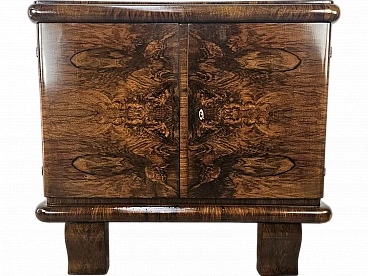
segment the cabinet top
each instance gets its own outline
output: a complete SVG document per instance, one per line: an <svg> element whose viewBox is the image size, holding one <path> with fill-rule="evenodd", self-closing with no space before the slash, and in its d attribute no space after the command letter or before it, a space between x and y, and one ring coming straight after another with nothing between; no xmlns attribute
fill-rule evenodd
<svg viewBox="0 0 368 276"><path fill-rule="evenodd" d="M260 1L207 2L125 2L111 1L107 2L99 1L37 1L29 7L28 13L31 20L36 23L152 23L156 22L173 23L258 23L298 23L321 22L333 22L337 21L340 15L339 7L334 4L333 1L295 0L280 0L276 1L272 0L262 0Z"/></svg>

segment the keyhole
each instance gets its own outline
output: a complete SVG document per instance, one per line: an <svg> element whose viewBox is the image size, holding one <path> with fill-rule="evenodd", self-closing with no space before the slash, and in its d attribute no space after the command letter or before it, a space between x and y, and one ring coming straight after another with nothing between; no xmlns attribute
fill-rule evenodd
<svg viewBox="0 0 368 276"><path fill-rule="evenodd" d="M200 109L199 112L199 118L200 120L204 120L204 113L203 109Z"/></svg>

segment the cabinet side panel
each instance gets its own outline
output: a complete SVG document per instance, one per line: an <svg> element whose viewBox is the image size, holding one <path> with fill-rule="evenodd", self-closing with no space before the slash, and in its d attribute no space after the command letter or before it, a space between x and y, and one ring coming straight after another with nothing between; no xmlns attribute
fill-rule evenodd
<svg viewBox="0 0 368 276"><path fill-rule="evenodd" d="M315 23L311 24L190 24L189 63L189 172L188 195L193 198L319 198L323 196L324 162L327 101L329 36L330 23Z"/></svg>
<svg viewBox="0 0 368 276"><path fill-rule="evenodd" d="M177 197L179 188L179 134L178 51L178 24L65 24L41 24L41 41L43 88L41 93L43 129L45 193L47 197L119 198L140 197L148 198L169 197Z"/></svg>

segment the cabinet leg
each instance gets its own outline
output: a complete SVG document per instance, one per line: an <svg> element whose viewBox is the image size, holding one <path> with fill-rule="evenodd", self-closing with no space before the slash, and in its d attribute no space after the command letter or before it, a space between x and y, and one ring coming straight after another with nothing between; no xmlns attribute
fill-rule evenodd
<svg viewBox="0 0 368 276"><path fill-rule="evenodd" d="M258 233L257 256L257 269L260 275L265 276L288 275L298 275L298 260L302 237L302 229L301 224L287 224L265 223L258 223Z"/></svg>
<svg viewBox="0 0 368 276"><path fill-rule="evenodd" d="M109 242L108 223L66 223L65 228L65 240L68 257L68 273L76 275L85 274L97 274L99 275L107 273L109 266Z"/></svg>

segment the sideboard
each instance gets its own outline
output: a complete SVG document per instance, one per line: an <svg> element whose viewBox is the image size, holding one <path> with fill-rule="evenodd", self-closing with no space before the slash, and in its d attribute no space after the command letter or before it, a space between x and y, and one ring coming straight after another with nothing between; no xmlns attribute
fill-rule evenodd
<svg viewBox="0 0 368 276"><path fill-rule="evenodd" d="M44 201L36 209L37 218L46 222L65 222L65 236L69 265L68 274L106 274L109 266L108 222L245 222L258 223L257 270L262 275L298 275L298 258L302 236L301 223L324 223L331 219L331 209L321 201L323 194L329 60L331 53L331 24L339 18L339 8L330 1L316 1L274 1L150 3L67 1L37 1L28 9L30 19L37 24L42 123Z"/></svg>

